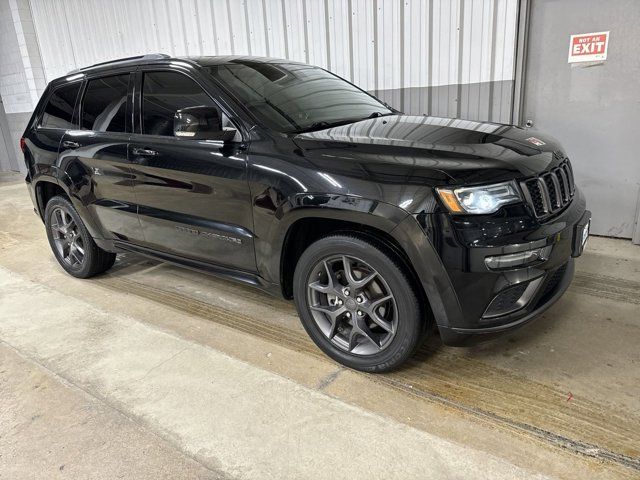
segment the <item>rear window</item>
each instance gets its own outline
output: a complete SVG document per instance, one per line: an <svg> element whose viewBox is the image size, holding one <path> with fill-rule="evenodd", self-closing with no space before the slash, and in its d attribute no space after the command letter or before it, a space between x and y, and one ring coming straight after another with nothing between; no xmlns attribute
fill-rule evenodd
<svg viewBox="0 0 640 480"><path fill-rule="evenodd" d="M119 75L96 79L89 81L84 96L82 108L82 119L81 123L82 129L104 132L125 132L129 74Z"/></svg>
<svg viewBox="0 0 640 480"><path fill-rule="evenodd" d="M41 127L49 128L70 129L74 128L73 119L73 114L76 101L81 84L82 83L78 82L60 87L55 90L50 97L45 107L41 122Z"/></svg>

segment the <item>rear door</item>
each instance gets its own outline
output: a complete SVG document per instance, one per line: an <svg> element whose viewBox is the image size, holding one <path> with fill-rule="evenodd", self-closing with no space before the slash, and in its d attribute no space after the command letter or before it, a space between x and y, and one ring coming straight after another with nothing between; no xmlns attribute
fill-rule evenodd
<svg viewBox="0 0 640 480"><path fill-rule="evenodd" d="M228 143L211 140L197 140L174 136L173 125L176 110L188 107L202 106L219 108L216 102L188 72L148 67L140 69L136 84L136 132L132 135L129 153L135 178L135 192L139 205L139 216L148 247L179 256L251 272L255 272L255 261L252 230L252 213L247 176L246 156L240 141Z"/></svg>
<svg viewBox="0 0 640 480"><path fill-rule="evenodd" d="M121 71L121 73L90 77L86 80L79 111L79 129L67 131L61 143L60 156L60 166L66 174L74 189L75 193L89 210L106 238L126 240L138 243L142 241L142 233L137 216L137 207L134 196L131 171L128 161L128 144L131 127L131 89L133 85L133 74L128 71Z"/></svg>

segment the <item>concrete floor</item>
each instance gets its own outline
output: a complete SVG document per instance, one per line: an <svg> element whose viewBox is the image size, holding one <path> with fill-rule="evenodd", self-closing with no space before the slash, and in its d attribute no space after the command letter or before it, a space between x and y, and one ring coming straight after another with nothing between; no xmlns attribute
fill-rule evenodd
<svg viewBox="0 0 640 480"><path fill-rule="evenodd" d="M640 470L640 248L619 240L592 237L577 266L577 275L568 293L537 322L499 340L469 349L443 348L434 334L415 359L399 372L375 376L346 370L324 357L304 334L292 305L248 288L132 255L121 255L109 274L84 282L65 275L50 253L42 223L34 214L22 179L0 174L0 478L450 478L639 478Z"/></svg>

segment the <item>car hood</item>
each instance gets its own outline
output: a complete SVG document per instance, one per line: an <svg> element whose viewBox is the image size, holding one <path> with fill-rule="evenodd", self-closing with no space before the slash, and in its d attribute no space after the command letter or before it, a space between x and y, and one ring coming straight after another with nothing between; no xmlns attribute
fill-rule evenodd
<svg viewBox="0 0 640 480"><path fill-rule="evenodd" d="M426 116L393 115L365 120L346 125L296 135L293 140L301 150L301 154L314 164L320 170L336 172L353 170L352 162L363 165L366 172L371 175L375 174L400 176L410 183L413 179L425 184L477 184L531 176L553 167L565 157L557 140L531 129L499 124Z"/></svg>

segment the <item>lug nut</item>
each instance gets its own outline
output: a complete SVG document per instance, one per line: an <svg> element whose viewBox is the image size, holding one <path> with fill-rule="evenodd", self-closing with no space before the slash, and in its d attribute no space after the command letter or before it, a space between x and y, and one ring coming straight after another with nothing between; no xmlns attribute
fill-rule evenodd
<svg viewBox="0 0 640 480"><path fill-rule="evenodd" d="M359 303L363 303L364 300L362 296L360 295L359 294L356 298L356 301Z"/></svg>
<svg viewBox="0 0 640 480"><path fill-rule="evenodd" d="M345 314L346 318L351 318L351 314L352 313L348 312Z"/></svg>
<svg viewBox="0 0 640 480"><path fill-rule="evenodd" d="M364 315L364 312L363 312L359 310L358 309L357 314L360 318L361 317Z"/></svg>
<svg viewBox="0 0 640 480"><path fill-rule="evenodd" d="M350 294L350 293L349 289L345 289L344 288L343 293L345 296L349 296Z"/></svg>
<svg viewBox="0 0 640 480"><path fill-rule="evenodd" d="M343 303L344 302L340 299L338 299L337 303L339 304L337 305L342 305Z"/></svg>

